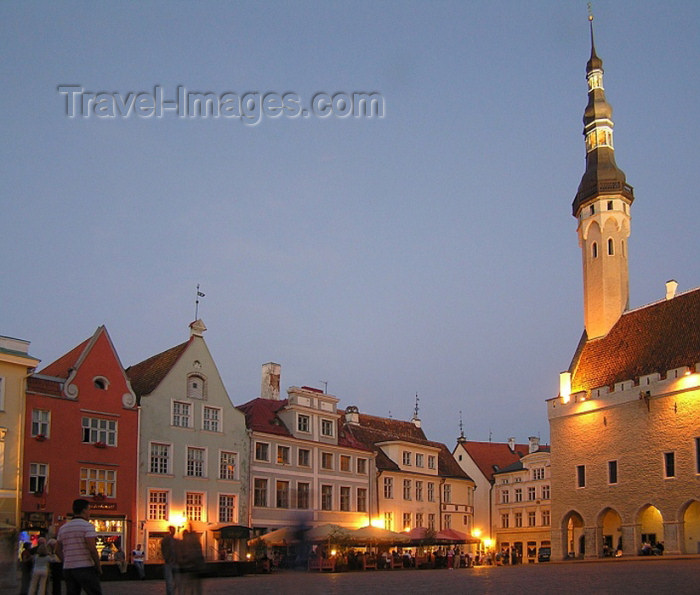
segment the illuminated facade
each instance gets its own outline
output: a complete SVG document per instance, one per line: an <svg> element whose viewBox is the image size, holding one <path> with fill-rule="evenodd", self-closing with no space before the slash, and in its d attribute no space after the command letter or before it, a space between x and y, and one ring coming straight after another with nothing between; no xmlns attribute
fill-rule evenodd
<svg viewBox="0 0 700 595"><path fill-rule="evenodd" d="M188 341L129 367L127 372L139 401L141 412L138 503L139 541L144 545L147 561L161 561L160 542L172 524L180 531L186 528L198 533L206 559L240 559L245 557L248 519L248 450L249 444L244 415L232 405L213 359L203 338L206 326L199 320L190 324L190 337Z"/></svg>
<svg viewBox="0 0 700 595"><path fill-rule="evenodd" d="M677 282L668 282L665 300L628 311L627 239L633 193L614 161L611 112L602 90L602 62L595 53L591 29L591 57L587 66L590 99L583 118L587 152L586 169L573 204L583 259L584 281L585 330L568 370L561 375L560 394L547 402L552 446L552 558L570 556L594 558L617 553L637 555L644 542L653 545L662 541L667 553L700 553L700 288L676 295Z"/></svg>

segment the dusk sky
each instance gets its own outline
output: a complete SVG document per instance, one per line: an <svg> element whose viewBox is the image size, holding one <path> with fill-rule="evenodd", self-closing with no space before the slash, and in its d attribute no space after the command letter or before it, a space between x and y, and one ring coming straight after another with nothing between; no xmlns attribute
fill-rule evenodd
<svg viewBox="0 0 700 595"><path fill-rule="evenodd" d="M586 1L482 2L1 2L0 9L1 101L0 334L31 341L30 353L47 365L105 324L125 367L187 340L195 311L196 285L201 284L199 314L208 328L205 337L234 405L260 396L260 365L271 360L282 365L282 386L327 387L343 407L356 404L361 412L410 420L417 394L427 437L454 446L461 412L469 440L550 439L545 400L557 395L559 373L567 368L583 329L581 257L571 205L586 163L581 121L586 100L585 66L591 52ZM666 280L677 279L680 292L700 286L699 213L700 2L594 1L596 48L605 68L604 89L614 112L616 161L635 190L629 246L631 308L662 299ZM145 117L156 86L167 101L176 99L179 87L227 98L253 92L249 99L292 94L309 117L284 111L261 116L257 125L236 117L178 117L174 110ZM377 92L383 99L383 118L311 114L314 96ZM93 111L68 117L65 86L108 95L125 105L142 92L144 113Z"/></svg>

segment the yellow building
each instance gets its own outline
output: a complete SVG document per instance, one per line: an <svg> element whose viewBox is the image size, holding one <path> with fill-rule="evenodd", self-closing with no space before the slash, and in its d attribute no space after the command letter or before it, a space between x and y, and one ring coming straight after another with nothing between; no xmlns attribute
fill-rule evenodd
<svg viewBox="0 0 700 595"><path fill-rule="evenodd" d="M14 527L19 527L19 507L21 499L21 477L20 473L22 461L22 430L24 426L24 404L27 375L41 362L28 354L29 342L24 340L0 336L0 523Z"/></svg>
<svg viewBox="0 0 700 595"><path fill-rule="evenodd" d="M666 553L700 553L700 288L676 295L677 282L667 282L666 299L629 311L627 238L630 232L631 206L635 195L614 160L612 111L604 95L602 62L595 52L591 28L591 55L587 68L589 102L584 114L584 135L586 139L586 168L573 204L583 262L585 329L568 370L561 375L559 396L548 401L551 440L552 510L552 558L633 555L662 543Z"/></svg>

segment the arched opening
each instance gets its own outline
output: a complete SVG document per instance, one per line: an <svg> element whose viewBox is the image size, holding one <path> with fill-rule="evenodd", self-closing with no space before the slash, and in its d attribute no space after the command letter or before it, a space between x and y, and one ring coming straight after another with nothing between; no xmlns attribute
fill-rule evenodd
<svg viewBox="0 0 700 595"><path fill-rule="evenodd" d="M623 547L627 545L627 551L630 552L630 544L624 544L622 538L622 521L618 512L613 509L606 509L601 515L599 525L602 533L602 537L599 555L606 557L613 556L623 551Z"/></svg>
<svg viewBox="0 0 700 595"><path fill-rule="evenodd" d="M573 558L582 557L585 553L585 545L584 524L583 519L579 513L572 511L565 516L562 523L562 528L563 546L562 550L565 557Z"/></svg>
<svg viewBox="0 0 700 595"><path fill-rule="evenodd" d="M664 537L663 518L660 511L652 505L648 505L641 510L639 514L638 521L640 529L640 539L641 543L637 544L638 552L644 555L651 555L657 544L664 541Z"/></svg>
<svg viewBox="0 0 700 595"><path fill-rule="evenodd" d="M609 238L607 243L608 249L608 255L614 255L614 240L611 238Z"/></svg>
<svg viewBox="0 0 700 595"><path fill-rule="evenodd" d="M591 247L591 254L594 259L598 257L598 246L596 242L593 242L593 243Z"/></svg>
<svg viewBox="0 0 700 595"><path fill-rule="evenodd" d="M681 528L681 553L692 554L700 554L700 501L692 501L687 506L681 517L683 522Z"/></svg>

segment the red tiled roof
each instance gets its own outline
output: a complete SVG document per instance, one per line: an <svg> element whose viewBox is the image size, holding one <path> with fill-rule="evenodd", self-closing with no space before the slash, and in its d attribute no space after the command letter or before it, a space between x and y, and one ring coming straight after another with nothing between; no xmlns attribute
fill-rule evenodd
<svg viewBox="0 0 700 595"><path fill-rule="evenodd" d="M461 446L467 452L479 469L489 481L493 481L493 475L494 471L500 470L517 461L529 452L529 445L515 444L515 451L512 451L507 443L465 441L458 444L458 448Z"/></svg>
<svg viewBox="0 0 700 595"><path fill-rule="evenodd" d="M663 377L668 370L693 365L700 362L700 288L676 295L673 299L661 301L632 311L625 312L605 337L587 341L584 335L570 367L572 374L572 393L607 386L626 380L637 379L642 375L660 373Z"/></svg>
<svg viewBox="0 0 700 595"><path fill-rule="evenodd" d="M29 376L27 380L27 392L29 393L52 396L63 396L62 387L62 383L44 378L33 376Z"/></svg>
<svg viewBox="0 0 700 595"><path fill-rule="evenodd" d="M190 343L191 339L183 343L131 366L125 370L137 398L151 393L157 387L174 365Z"/></svg>
<svg viewBox="0 0 700 595"><path fill-rule="evenodd" d="M257 398L236 407L245 414L247 427L252 430L267 433L290 436L291 434L281 419L277 416L277 412L287 404L288 400L276 400L261 398Z"/></svg>
<svg viewBox="0 0 700 595"><path fill-rule="evenodd" d="M69 377L71 369L74 367L83 352L90 341L92 337L90 337L82 342L67 353L60 357L52 363L48 365L39 372L39 374L49 376L66 379Z"/></svg>

